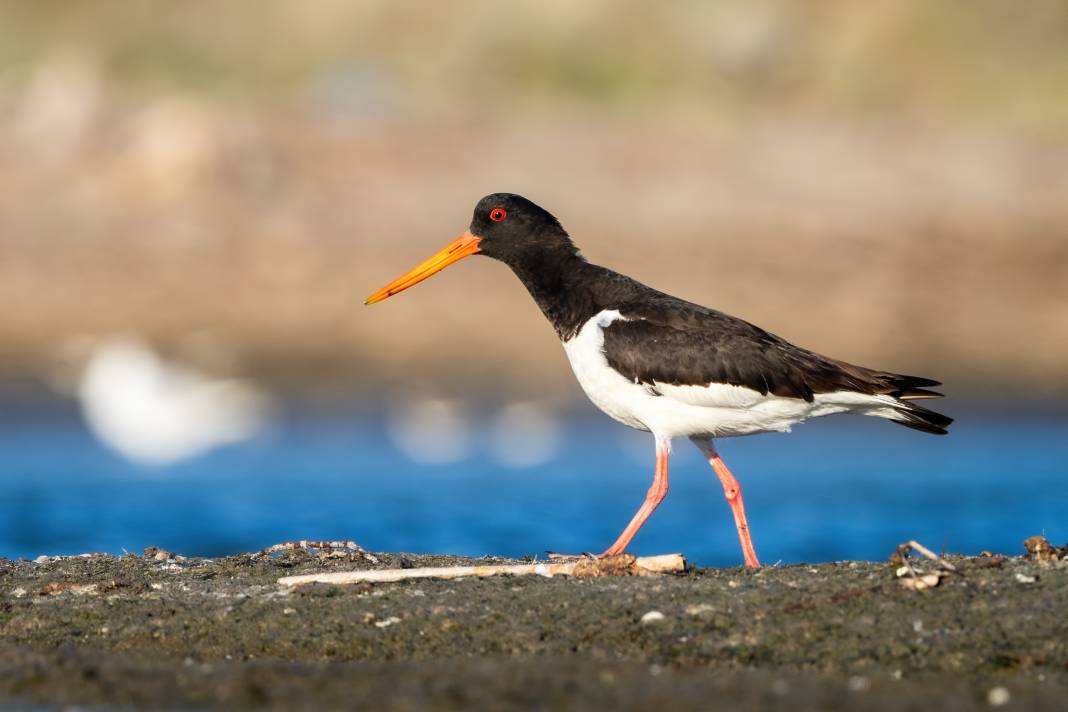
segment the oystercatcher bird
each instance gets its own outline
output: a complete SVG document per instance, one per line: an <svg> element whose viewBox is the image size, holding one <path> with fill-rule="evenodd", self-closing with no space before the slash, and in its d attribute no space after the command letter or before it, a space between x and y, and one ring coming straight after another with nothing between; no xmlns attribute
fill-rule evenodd
<svg viewBox="0 0 1068 712"><path fill-rule="evenodd" d="M952 419L914 402L943 396L928 387L941 385L935 380L860 367L806 350L741 319L665 294L609 269L587 262L555 216L522 196L497 192L478 201L469 229L436 254L370 296L365 304L377 303L412 286L465 257L477 254L501 260L517 275L555 329L582 389L602 411L624 424L654 434L656 451L655 477L644 502L620 536L602 555L621 554L668 492L668 461L673 437L687 436L701 449L721 483L732 510L746 566L759 566L746 518L741 488L713 445L714 438L783 431L810 418L840 413L876 416L926 433L945 434Z"/></svg>

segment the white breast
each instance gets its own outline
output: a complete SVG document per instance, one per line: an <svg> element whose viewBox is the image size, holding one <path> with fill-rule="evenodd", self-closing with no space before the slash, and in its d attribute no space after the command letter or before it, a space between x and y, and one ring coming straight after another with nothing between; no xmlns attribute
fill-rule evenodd
<svg viewBox="0 0 1068 712"><path fill-rule="evenodd" d="M629 381L608 365L603 350L604 339L603 328L622 317L618 310L607 310L599 313L586 322L577 335L562 344L579 383L593 403L611 417L629 426L643 430L651 430L644 417L648 407L643 398L648 397L644 387Z"/></svg>
<svg viewBox="0 0 1068 712"><path fill-rule="evenodd" d="M650 385L630 381L610 366L605 358L603 329L613 322L624 318L618 310L606 310L597 314L584 324L578 333L563 345L577 379L590 400L611 417L634 428L651 431L661 437L723 437L773 431L785 431L808 418L849 411L886 417L893 414L893 398L848 392L818 394L813 402L761 393L747 387L714 383L706 385L679 386L654 382Z"/></svg>

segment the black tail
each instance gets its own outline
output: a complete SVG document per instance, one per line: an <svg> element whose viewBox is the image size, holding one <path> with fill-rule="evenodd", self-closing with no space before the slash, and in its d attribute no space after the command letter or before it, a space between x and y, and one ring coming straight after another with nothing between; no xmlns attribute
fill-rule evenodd
<svg viewBox="0 0 1068 712"><path fill-rule="evenodd" d="M886 384L890 389L887 394L902 400L935 399L945 397L942 393L928 389L927 387L942 385L939 381L925 378L895 374L887 374Z"/></svg>
<svg viewBox="0 0 1068 712"><path fill-rule="evenodd" d="M953 422L952 418L917 404L913 400L941 398L942 394L926 388L930 386L939 386L939 382L930 379L894 374L888 383L894 388L888 394L898 399L899 403L895 408L899 415L891 420L899 424L928 433L942 435L947 433L948 426Z"/></svg>
<svg viewBox="0 0 1068 712"><path fill-rule="evenodd" d="M914 401L943 398L943 394L929 388L941 385L939 381L866 368L840 361L824 358L835 372L834 382L836 390L849 391L879 396L889 396L895 400L888 407L879 407L869 414L885 418L910 428L933 434L947 434L947 428L953 422L952 418L919 405Z"/></svg>

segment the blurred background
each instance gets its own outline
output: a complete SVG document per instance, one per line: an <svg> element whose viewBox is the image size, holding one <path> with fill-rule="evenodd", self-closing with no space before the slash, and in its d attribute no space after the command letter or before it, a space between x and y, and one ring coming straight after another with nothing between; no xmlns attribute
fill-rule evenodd
<svg viewBox="0 0 1068 712"><path fill-rule="evenodd" d="M720 449L746 488L755 541L766 562L882 557L909 537L959 552L1016 551L1026 535L1068 540L1068 166L1068 4L1060 0L1000 1L897 0L885 2L738 0L662 3L462 0L413 6L386 1L0 2L0 556L135 550L151 544L193 555L255 550L285 539L353 539L372 549L520 555L607 547L641 502L652 475L652 438L611 422L584 400L549 325L504 265L474 258L384 305L365 309L363 298L464 231L477 198L492 191L520 192L556 213L589 258L685 298L733 313L811 349L873 367L940 378L952 398L938 406L958 419L949 438L932 438L882 422L831 418L779 435L723 442ZM680 549L704 565L740 562L732 521L718 484L689 444L679 442L671 496L632 547L641 554Z"/></svg>

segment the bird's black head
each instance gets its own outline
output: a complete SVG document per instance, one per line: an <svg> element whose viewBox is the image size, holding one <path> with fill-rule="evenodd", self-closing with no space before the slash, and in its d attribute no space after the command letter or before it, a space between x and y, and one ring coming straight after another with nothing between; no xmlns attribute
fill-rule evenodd
<svg viewBox="0 0 1068 712"><path fill-rule="evenodd" d="M512 265L532 255L547 254L575 254L577 250L566 232L554 216L533 202L519 195L508 193L494 193L481 199L475 207L469 232L479 240L479 253Z"/></svg>
<svg viewBox="0 0 1068 712"><path fill-rule="evenodd" d="M522 196L506 193L495 193L482 198L477 205L469 229L434 255L370 296L365 303L373 304L408 288L467 256L481 254L503 261L517 271L538 271L577 255L577 250L560 224L551 214Z"/></svg>

